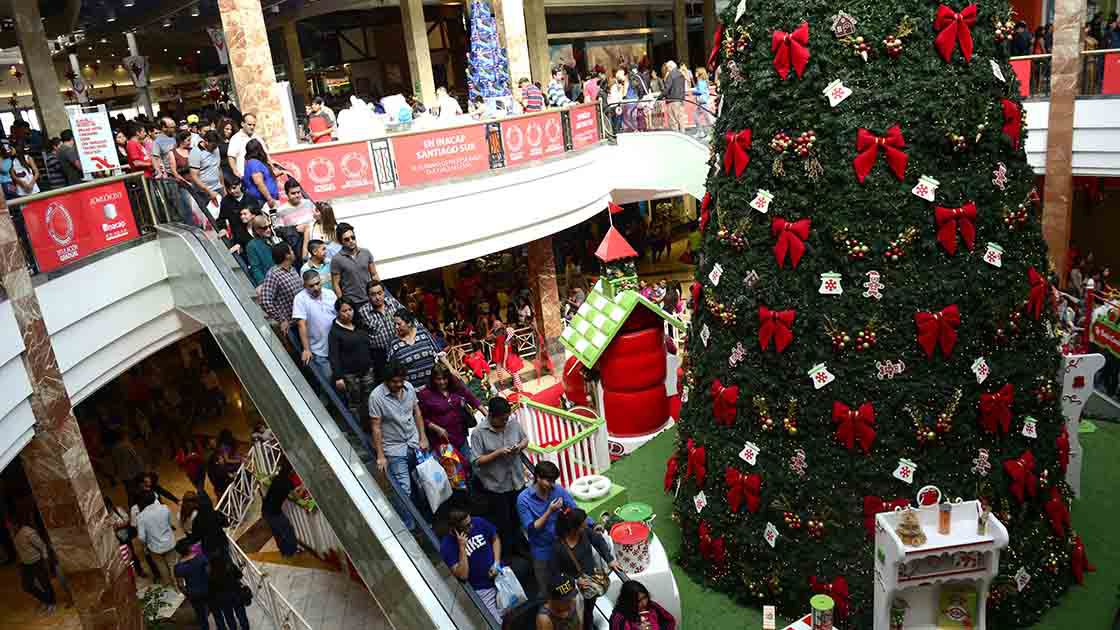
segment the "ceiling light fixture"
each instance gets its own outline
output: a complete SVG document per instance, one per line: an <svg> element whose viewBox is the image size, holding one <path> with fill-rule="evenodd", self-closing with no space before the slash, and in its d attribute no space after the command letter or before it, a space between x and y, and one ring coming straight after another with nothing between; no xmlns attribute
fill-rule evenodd
<svg viewBox="0 0 1120 630"><path fill-rule="evenodd" d="M270 11L274 14L279 14L280 12L280 6L279 4L275 4L270 7Z"/></svg>
<svg viewBox="0 0 1120 630"><path fill-rule="evenodd" d="M162 24L163 28L167 29L172 28L173 25L173 21L171 17L168 17L164 19Z"/></svg>
<svg viewBox="0 0 1120 630"><path fill-rule="evenodd" d="M117 18L115 12L111 9L106 9L105 18L107 22L114 22Z"/></svg>
<svg viewBox="0 0 1120 630"><path fill-rule="evenodd" d="M108 43L108 39L104 37L102 37L99 41L99 43L103 44L107 44Z"/></svg>
<svg viewBox="0 0 1120 630"><path fill-rule="evenodd" d="M123 6L127 8L130 8L134 6L136 2L136 0L123 0Z"/></svg>
<svg viewBox="0 0 1120 630"><path fill-rule="evenodd" d="M200 16L200 8L199 4L193 4L190 10L190 14L192 17L196 17Z"/></svg>

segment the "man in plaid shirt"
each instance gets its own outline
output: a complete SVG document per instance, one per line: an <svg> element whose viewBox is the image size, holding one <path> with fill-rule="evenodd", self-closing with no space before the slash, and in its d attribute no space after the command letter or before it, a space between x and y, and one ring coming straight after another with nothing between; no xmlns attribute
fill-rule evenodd
<svg viewBox="0 0 1120 630"><path fill-rule="evenodd" d="M271 320L279 322L282 335L286 335L290 324L295 296L303 289L303 283L299 273L294 268L294 253L288 244L283 242L272 246L272 257L275 265L270 268L260 288L260 301L262 309Z"/></svg>
<svg viewBox="0 0 1120 630"><path fill-rule="evenodd" d="M389 348L398 338L394 318L395 312L403 306L388 292L378 279L374 278L367 284L367 293L369 301L359 308L357 318L368 334L375 373L379 378L387 361Z"/></svg>

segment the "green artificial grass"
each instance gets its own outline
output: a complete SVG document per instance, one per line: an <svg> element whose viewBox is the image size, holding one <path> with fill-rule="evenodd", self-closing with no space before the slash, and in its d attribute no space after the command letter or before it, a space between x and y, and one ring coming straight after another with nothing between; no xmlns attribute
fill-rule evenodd
<svg viewBox="0 0 1120 630"><path fill-rule="evenodd" d="M1085 452L1082 474L1082 498L1073 504L1072 518L1075 528L1083 537L1089 559L1097 568L1096 572L1087 575L1085 587L1074 586L1067 592L1059 606L1050 610L1039 624L1032 627L1038 630L1068 630L1072 628L1109 628L1117 604L1116 589L1120 579L1120 547L1113 542L1115 520L1120 513L1120 500L1112 487L1113 480L1120 478L1120 459L1114 456L1120 449L1120 424L1099 423L1096 432L1079 436ZM752 630L761 628L761 610L739 605L726 595L704 587L681 568L675 560L682 544L679 528L672 518L673 498L662 491L665 464L675 444L676 428L662 434L631 455L611 465L609 475L615 482L628 488L630 500L649 503L655 510L654 530L670 557L681 596L683 630L698 630L736 628Z"/></svg>

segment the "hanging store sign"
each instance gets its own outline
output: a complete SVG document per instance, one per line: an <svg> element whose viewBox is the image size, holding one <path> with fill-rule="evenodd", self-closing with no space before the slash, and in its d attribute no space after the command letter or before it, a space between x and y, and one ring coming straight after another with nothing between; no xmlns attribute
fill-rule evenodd
<svg viewBox="0 0 1120 630"><path fill-rule="evenodd" d="M100 105L95 108L68 107L67 111L77 150L83 171L85 174L103 173L120 167L118 155L108 115L104 105Z"/></svg>

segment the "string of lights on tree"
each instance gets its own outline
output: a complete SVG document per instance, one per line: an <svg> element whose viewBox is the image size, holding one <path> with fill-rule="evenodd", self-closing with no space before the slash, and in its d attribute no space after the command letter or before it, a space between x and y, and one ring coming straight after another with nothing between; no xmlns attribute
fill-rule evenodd
<svg viewBox="0 0 1120 630"><path fill-rule="evenodd" d="M913 504L917 488L932 483L948 497L979 498L1009 529L1011 538L988 604L989 628L1027 627L1092 567L1083 543L1068 522L1068 438L1056 398L1058 365L1048 263L1034 176L1023 151L1025 131L1016 78L1008 63L1008 2L942 5L906 0L892 3L810 4L790 0L742 1L724 10L709 65L717 67L721 98L706 196L701 209L702 248L695 281L678 448L666 465L665 489L674 494L684 542L679 562L707 583L749 604L777 604L786 615L800 615L814 591L832 595L849 628L870 628L874 559L871 538L875 513Z"/></svg>

